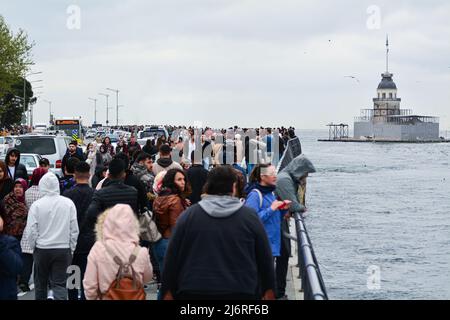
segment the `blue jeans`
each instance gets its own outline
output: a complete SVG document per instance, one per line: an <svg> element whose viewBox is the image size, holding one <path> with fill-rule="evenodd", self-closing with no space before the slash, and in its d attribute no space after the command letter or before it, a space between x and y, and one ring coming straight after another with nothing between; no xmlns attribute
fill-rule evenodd
<svg viewBox="0 0 450 320"><path fill-rule="evenodd" d="M153 251L156 259L159 266L160 273L162 276L163 270L163 266L165 254L167 250L169 239L161 238L159 241L153 244Z"/></svg>
<svg viewBox="0 0 450 320"><path fill-rule="evenodd" d="M154 255L156 259L159 266L159 270L161 279L162 279L164 258L167 250L169 239L161 238L158 242L154 243L152 247ZM161 290L158 290L157 296L157 300L162 300L162 295Z"/></svg>

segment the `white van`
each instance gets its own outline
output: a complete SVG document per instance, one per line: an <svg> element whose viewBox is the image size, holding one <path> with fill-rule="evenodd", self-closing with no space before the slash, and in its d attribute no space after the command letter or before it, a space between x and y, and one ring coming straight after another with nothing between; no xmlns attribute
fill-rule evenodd
<svg viewBox="0 0 450 320"><path fill-rule="evenodd" d="M18 149L22 153L38 154L44 158L48 159L50 163L50 170L61 177L62 175L62 160L72 139L71 137L63 136L41 135L23 135L15 138L14 143L14 147Z"/></svg>
<svg viewBox="0 0 450 320"><path fill-rule="evenodd" d="M46 133L48 128L47 124L43 123L37 123L39 124L35 124L34 128L33 133L42 133L40 134Z"/></svg>

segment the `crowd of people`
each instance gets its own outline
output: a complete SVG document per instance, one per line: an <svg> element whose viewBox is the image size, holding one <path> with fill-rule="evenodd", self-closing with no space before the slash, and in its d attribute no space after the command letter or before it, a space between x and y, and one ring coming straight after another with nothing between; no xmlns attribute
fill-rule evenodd
<svg viewBox="0 0 450 320"><path fill-rule="evenodd" d="M124 299L115 289L126 273L141 288L152 280L158 283L158 299L286 299L286 280L291 241L283 235L289 231L289 219L293 213L306 211L298 192L305 185L308 174L315 172L314 166L304 155L298 156L278 173L277 164L290 140L295 138L294 128L275 130L258 128L254 138L236 127L218 131L187 128L189 137L177 136L173 127L170 136L150 139L142 148L133 135L128 142L121 138L115 148L108 137L88 143L85 152L72 140L62 161L63 176L59 177L50 171L49 161L43 158L30 179L20 160L20 151L14 148L9 150L4 162L0 160L0 299L16 299L18 290L29 292L30 277L34 273L35 299L75 300ZM159 236L152 241L141 236L150 225L143 225L143 215L148 212ZM81 280L78 286L68 288L66 284L70 265L79 268ZM137 293L134 298L146 297Z"/></svg>

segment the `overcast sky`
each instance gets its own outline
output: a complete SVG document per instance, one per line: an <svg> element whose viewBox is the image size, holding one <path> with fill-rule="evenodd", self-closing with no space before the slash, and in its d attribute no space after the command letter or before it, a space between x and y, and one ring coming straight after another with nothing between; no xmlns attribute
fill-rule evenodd
<svg viewBox="0 0 450 320"><path fill-rule="evenodd" d="M42 0L38 1L0 0L0 12L13 30L24 28L35 42L33 71L45 72L30 79L44 79L43 98L51 100L56 117L81 116L90 124L94 115L93 104L87 97L98 98L98 122L106 123L105 97L97 95L108 87L120 89L119 103L124 105L119 114L120 123L193 124L196 120L213 127L232 126L265 126L292 125L301 129L323 128L328 122L345 122L351 124L361 108L372 108L372 99L385 68L385 36L390 35L390 68L402 99L402 108L412 108L416 114L441 116L441 129L450 129L450 4L448 0L371 1L331 0L137 0L118 1L112 0ZM48 105L40 99L35 108L35 123L48 121ZM80 24L77 30L76 14L66 12L71 4L80 7ZM110 110L110 122L115 123L116 109ZM110 105L116 106L115 96L111 92ZM356 76L361 82L345 77L349 75Z"/></svg>

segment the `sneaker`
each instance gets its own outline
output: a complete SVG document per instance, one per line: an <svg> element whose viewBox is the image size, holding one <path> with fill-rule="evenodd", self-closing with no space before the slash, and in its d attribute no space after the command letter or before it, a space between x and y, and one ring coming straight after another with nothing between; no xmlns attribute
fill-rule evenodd
<svg viewBox="0 0 450 320"><path fill-rule="evenodd" d="M27 292L31 291L30 287L27 285L29 284L21 283L20 282L19 287L22 292Z"/></svg>

